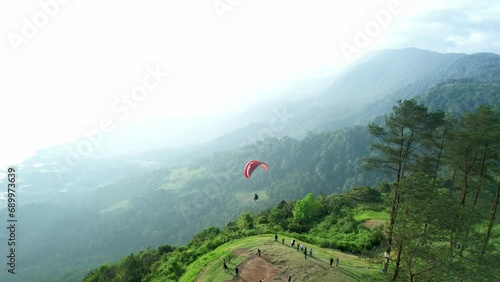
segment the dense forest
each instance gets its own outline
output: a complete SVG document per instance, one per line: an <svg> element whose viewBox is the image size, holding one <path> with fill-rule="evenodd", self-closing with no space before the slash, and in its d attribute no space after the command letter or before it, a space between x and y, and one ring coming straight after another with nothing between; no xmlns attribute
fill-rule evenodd
<svg viewBox="0 0 500 282"><path fill-rule="evenodd" d="M229 240L255 234L270 233L291 234L301 240L322 246L372 256L376 259L381 248L388 254L381 267L387 275L374 278L383 280L436 281L491 281L500 274L496 266L500 258L500 239L496 214L500 191L500 109L485 105L479 106L475 111L453 116L442 111L433 112L415 100L404 100L397 103L387 117L368 126L370 140L362 128L355 128L351 131L367 138L359 143L370 142L369 150L357 160L344 167L335 165L349 160L337 159L329 144L342 144L349 139L344 130L311 136L299 142L290 139L272 140L230 152L224 152L201 161L202 165L191 167L195 171L224 177L221 171L231 174L226 165L249 153L259 158L275 154L288 158L271 158L270 167L277 167L272 173L258 174L248 187L255 191L257 187L267 187L265 192L269 200L283 197L278 205L257 214L246 212L235 221L230 221L224 229L213 227L203 230L182 247L162 246L132 254L116 264L103 266L89 273L84 281L160 281L166 277L172 281L178 281L190 263L203 254ZM353 218L358 211L386 212L389 216L388 223L377 229L367 229ZM361 187L370 180L355 178L362 167L368 171L383 171L389 181L379 181L373 174L371 187ZM222 197L221 205L230 204L228 194L237 194L237 188L246 184L230 182L215 198ZM286 201L284 189L310 193L298 201ZM348 191L334 179L340 174L348 177L356 188ZM356 150L356 141L342 148L348 155ZM204 210L198 206L193 214L199 217L214 209ZM295 160L301 160L287 173L283 172ZM321 140L319 153L311 149Z"/></svg>

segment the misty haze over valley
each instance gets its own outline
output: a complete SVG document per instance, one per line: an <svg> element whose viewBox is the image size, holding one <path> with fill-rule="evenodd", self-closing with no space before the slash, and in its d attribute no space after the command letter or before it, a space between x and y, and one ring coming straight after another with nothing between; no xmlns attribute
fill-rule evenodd
<svg viewBox="0 0 500 282"><path fill-rule="evenodd" d="M1 224L9 228L0 228L0 281L82 281L100 273L104 264L111 265L134 253L170 246L193 246L201 231L235 225L248 215L267 217L273 209L286 207L283 202L295 204L310 193L317 197L346 194L364 187L376 189L386 197L378 212L392 204L388 185L395 180L394 172L366 168L367 159L377 154L373 151L379 136L373 133L374 124L383 126L408 100L424 106L431 113L441 112L450 120L470 117L487 106L496 116L500 111L500 67L499 6L492 1L424 3L405 1L380 1L342 5L318 1L313 4L281 1L266 4L243 1L210 1L196 4L134 3L88 3L56 1L0 4L4 41L0 54L2 61L0 86L6 98L2 106L3 142L0 149L0 194ZM473 185L479 185L473 206L489 215L498 179L498 141L491 144L491 172L475 171ZM500 252L498 220L492 216L491 243L485 251L493 261ZM153 273L173 272L164 264L152 262L145 275L132 281L161 281ZM460 172L449 167L443 168L439 184L459 187ZM249 160L263 160L269 165L269 171L257 169L249 180L244 177L243 168ZM381 241L365 250L336 248L341 251L369 256L369 251L383 245ZM317 229L277 229L285 234L313 234ZM491 136L499 136L498 119L491 123ZM416 161L408 171L426 166ZM7 242L15 237L15 250ZM483 224L489 219L478 216ZM188 263L179 267L186 271Z"/></svg>

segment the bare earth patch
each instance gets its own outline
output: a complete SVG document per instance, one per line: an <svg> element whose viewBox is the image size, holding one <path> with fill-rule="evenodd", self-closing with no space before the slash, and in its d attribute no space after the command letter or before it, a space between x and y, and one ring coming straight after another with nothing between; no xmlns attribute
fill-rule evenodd
<svg viewBox="0 0 500 282"><path fill-rule="evenodd" d="M243 263L239 266L240 270L238 277L232 278L234 279L229 281L258 281L262 278L265 278L266 281L273 281L275 277L278 277L278 268L269 261L269 257L263 255L260 257L257 255L252 255Z"/></svg>
<svg viewBox="0 0 500 282"><path fill-rule="evenodd" d="M376 220L370 219L362 222L362 224L366 227L371 229L383 224L388 221L386 220Z"/></svg>
<svg viewBox="0 0 500 282"><path fill-rule="evenodd" d="M368 265L358 260L355 256L332 250L315 249L315 255L304 257L303 253L288 245L274 242L272 239L268 241L261 241L256 244L248 248L244 248L234 249L230 251L235 257L235 262L231 258L230 269L230 273L216 274L223 271L220 267L216 271L213 264L206 266L211 269L209 274L203 272L197 281L205 281L210 282L219 281L232 282L236 281L251 282L256 282L263 278L268 282L286 281L287 277L291 275L293 281L339 281L352 282L365 280L360 273L368 272ZM329 260L331 257L336 258L340 258L339 266L334 266L330 267ZM235 276L235 270L236 264L239 269L239 274ZM262 257L258 256L257 251L258 247L262 252ZM221 263L222 258L218 258L217 263ZM210 275L209 280L207 275Z"/></svg>
<svg viewBox="0 0 500 282"><path fill-rule="evenodd" d="M236 257L237 256L241 255L247 252L249 250L246 248L241 248L243 249L238 249L233 251L233 253Z"/></svg>
<svg viewBox="0 0 500 282"><path fill-rule="evenodd" d="M247 248L243 248L235 250L233 252L234 257L235 256L241 256L239 255L246 256L250 256L249 249ZM210 266L213 265L213 262L212 262L204 268L201 272L200 277L195 281L197 282L206 281L206 274L205 269ZM243 280L238 280L233 279L229 281L245 281ZM241 268L241 264L239 267Z"/></svg>

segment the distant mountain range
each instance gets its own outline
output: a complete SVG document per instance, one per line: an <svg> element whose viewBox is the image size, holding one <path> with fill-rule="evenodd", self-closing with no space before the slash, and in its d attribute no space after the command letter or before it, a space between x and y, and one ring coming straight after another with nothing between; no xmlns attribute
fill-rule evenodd
<svg viewBox="0 0 500 282"><path fill-rule="evenodd" d="M288 100L283 99L267 106L261 105L252 109L251 113L263 113L267 120L252 124L220 137L204 146L203 151L213 151L229 148L267 137L280 137L285 135L301 139L308 132L319 132L341 128L345 126L362 125L389 111L398 100L426 95L422 102L429 102L432 98L429 93L439 93L444 84L463 83L466 79L470 82L494 84L500 82L500 55L490 53L464 54L445 54L413 48L403 49L377 51L368 54L359 61L326 83L325 79L311 80L301 87L310 94L306 98L299 100L294 99ZM279 112L287 114L286 123L275 126L276 130L273 130L273 119L279 118ZM492 99L500 94L491 93ZM464 109L472 110L476 107L472 106Z"/></svg>
<svg viewBox="0 0 500 282"><path fill-rule="evenodd" d="M466 83L488 85L487 89L495 89L496 83L500 82L500 56L492 53L462 54L445 54L413 48L402 49L375 51L364 56L351 66L334 77L311 79L281 88L279 97L253 106L243 113L224 118L213 120L207 125L196 127L195 121L187 121L185 127L193 128L186 138L178 137L177 142L167 142L175 136L166 125L162 125L161 121L147 126L136 125L128 129L123 127L117 136L97 147L95 152L81 158L81 162L74 166L68 164L68 158L75 154L75 143L43 150L21 164L26 202L53 199L58 200L63 190L66 194L71 187L78 191L91 189L114 182L124 175L140 173L165 166L174 166L188 163L191 159L272 137L288 136L301 139L309 132L320 132L355 125L362 125L389 111L398 100L421 96L423 102L432 100L443 87L448 88ZM500 94L482 93L493 100ZM474 105L464 105L462 110L472 110ZM163 145L173 143L179 144L173 148ZM217 131L219 135L209 134L209 130ZM97 176L89 179L88 174ZM454 99L450 95L447 100Z"/></svg>

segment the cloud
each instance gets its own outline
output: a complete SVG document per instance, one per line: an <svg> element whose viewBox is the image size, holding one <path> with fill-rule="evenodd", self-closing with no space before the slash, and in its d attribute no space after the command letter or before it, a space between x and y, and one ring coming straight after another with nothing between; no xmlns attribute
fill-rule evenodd
<svg viewBox="0 0 500 282"><path fill-rule="evenodd" d="M402 12L391 15L389 24L371 37L363 52L374 49L414 47L442 52L500 52L500 5L492 1L448 0L385 0L336 2L329 0L315 0L311 2L282 0L272 1L244 1L225 14L225 20L221 21L210 0L198 5L187 1L169 1L153 0L138 4L130 1L68 1L28 42L21 45L19 54L15 54L8 38L8 33L26 33L25 16L32 21L44 9L35 1L0 1L0 25L4 39L0 46L0 75L3 79L0 91L9 95L9 101L0 110L0 120L10 120L15 122L9 129L9 135L17 138L5 139L6 144L0 148L1 161L6 159L8 155L23 156L39 148L82 137L82 131L95 128L99 121L110 114L112 102L141 82L144 66L160 64L172 73L172 77L131 115L130 120L162 117L175 123L190 116L220 115L229 109L243 110L256 100L267 98L268 92L258 90L277 81L312 74L310 70L319 67L330 70L332 66L341 67L347 63L339 46L344 42L352 44L358 34L357 29L365 30L374 20L374 13L381 14L392 3L401 3Z"/></svg>
<svg viewBox="0 0 500 282"><path fill-rule="evenodd" d="M450 36L446 38L446 41L452 42L455 46L462 48L469 45L474 45L480 43L484 43L485 36L484 33L478 32L472 32L468 37L460 36Z"/></svg>
<svg viewBox="0 0 500 282"><path fill-rule="evenodd" d="M500 18L498 18L498 12L500 12L500 5L489 1L478 1L473 4L466 2L449 2L445 5L442 3L435 5L431 4L426 6L419 12L396 23L391 30L383 48L391 48L414 47L442 52L463 53L488 52L500 53Z"/></svg>

